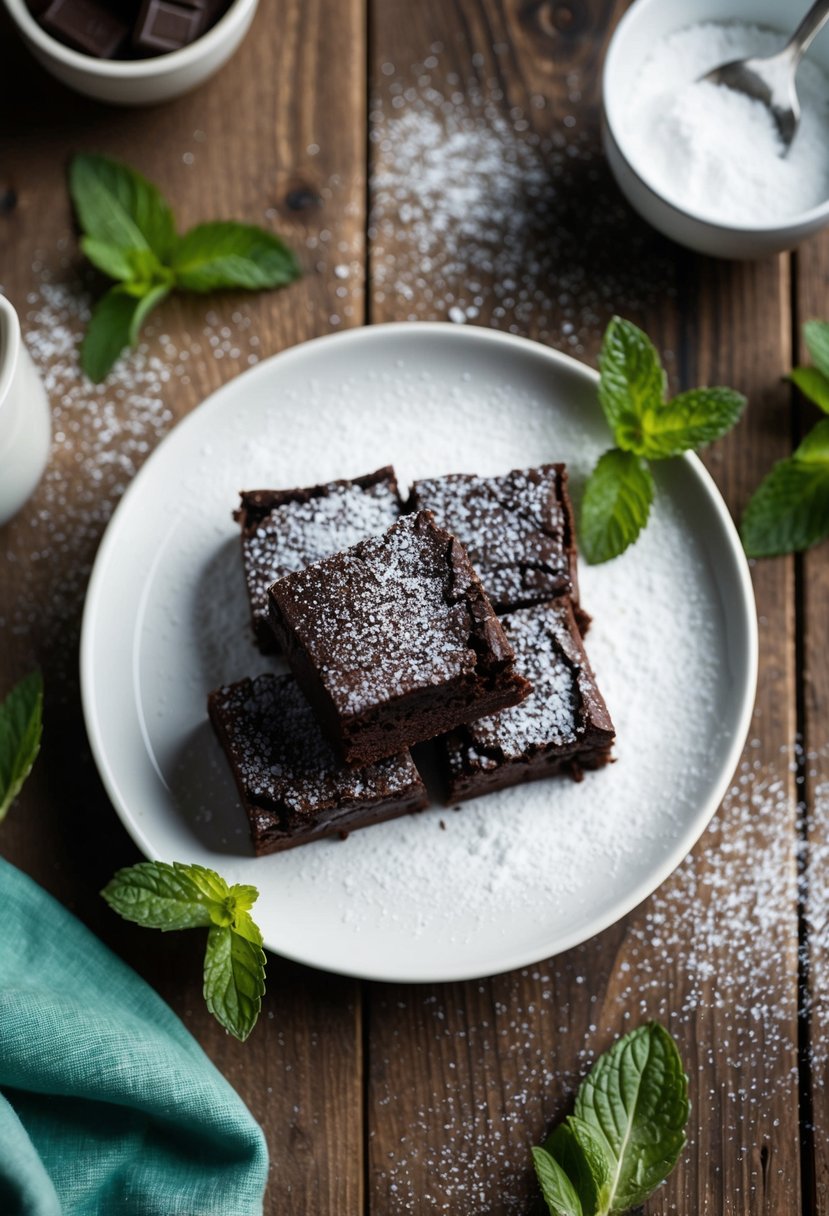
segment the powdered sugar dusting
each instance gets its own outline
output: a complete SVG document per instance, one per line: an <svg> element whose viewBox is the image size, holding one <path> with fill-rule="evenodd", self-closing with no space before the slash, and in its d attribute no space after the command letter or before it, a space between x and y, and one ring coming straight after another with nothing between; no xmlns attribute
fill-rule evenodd
<svg viewBox="0 0 829 1216"><path fill-rule="evenodd" d="M339 812L395 801L424 790L408 752L364 769L349 769L337 761L308 704L292 677L266 674L217 690L213 697L213 713L220 719L228 744L228 752L257 820L256 836L265 836L271 828L284 832L308 830L320 826Z"/></svg>
<svg viewBox="0 0 829 1216"><path fill-rule="evenodd" d="M395 522L400 510L399 497L388 479L364 486L357 483L331 483L321 492L301 501L292 500L276 507L251 528L245 527L242 541L246 576L254 621L266 624L268 617L268 589L274 581L343 549L349 548L368 536L383 532Z"/></svg>
<svg viewBox="0 0 829 1216"><path fill-rule="evenodd" d="M500 81L485 75L479 63L464 81L442 67L440 46L424 60L402 70L391 63L379 81L370 114L373 158L371 218L373 300L381 317L388 299L397 318L482 322L517 333L530 332L580 354L613 312L632 313L673 293L673 266L650 231L632 217L607 172L595 117L577 104L583 90L594 86L576 70L566 80L573 107L550 121L548 99L535 93L528 109L515 105L505 112Z"/></svg>
<svg viewBox="0 0 829 1216"><path fill-rule="evenodd" d="M506 611L573 592L571 539L573 524L569 507L563 500L560 470L554 466L535 470L515 470L496 478L456 474L449 477L417 481L412 489L413 505L433 511L439 523L453 533L463 544L497 611Z"/></svg>
<svg viewBox="0 0 829 1216"><path fill-rule="evenodd" d="M305 654L309 656L340 716L349 720L426 689L457 695L452 685L459 680L477 693L476 672L481 659L469 640L473 631L482 643L489 640L477 622L484 610L492 620L492 609L480 606L484 598L467 560L451 562L448 535L436 527L427 512L406 516L381 536L369 538L349 550L288 576L274 587L274 601ZM489 661L503 657L489 645ZM499 630L503 653L509 655ZM462 693L463 703L468 704L468 694Z"/></svg>

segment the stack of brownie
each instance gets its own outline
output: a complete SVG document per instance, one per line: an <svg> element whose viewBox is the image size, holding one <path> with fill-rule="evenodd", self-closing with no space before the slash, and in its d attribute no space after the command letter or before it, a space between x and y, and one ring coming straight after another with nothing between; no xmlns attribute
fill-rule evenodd
<svg viewBox="0 0 829 1216"><path fill-rule="evenodd" d="M391 467L364 477L304 489L243 491L237 513L255 637L262 652L283 652L293 675L264 674L217 690L208 699L209 715L233 770L258 854L272 852L421 809L429 799L409 748L431 741L450 804L511 785L564 772L579 780L583 770L607 764L615 733L581 641L590 619L579 604L573 519L564 465L551 464L490 478L459 474L416 482L404 503Z"/></svg>

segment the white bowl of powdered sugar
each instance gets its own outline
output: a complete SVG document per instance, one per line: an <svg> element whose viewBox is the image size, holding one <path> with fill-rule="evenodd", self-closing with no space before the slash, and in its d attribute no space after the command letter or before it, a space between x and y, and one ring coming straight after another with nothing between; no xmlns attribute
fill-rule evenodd
<svg viewBox="0 0 829 1216"><path fill-rule="evenodd" d="M726 258L754 258L789 249L829 222L829 29L818 37L800 66L796 82L802 110L801 125L786 155L770 113L760 102L700 78L719 64L751 55L766 56L780 50L807 8L807 0L784 4L777 0L637 0L617 27L608 49L603 76L604 149L620 188L637 211L662 233L697 251Z"/></svg>

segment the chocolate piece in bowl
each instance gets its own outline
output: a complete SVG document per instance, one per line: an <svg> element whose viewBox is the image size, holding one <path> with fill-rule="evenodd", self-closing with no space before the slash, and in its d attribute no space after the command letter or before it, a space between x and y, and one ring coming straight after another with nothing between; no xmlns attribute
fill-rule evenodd
<svg viewBox="0 0 829 1216"><path fill-rule="evenodd" d="M113 58L129 40L130 26L107 6L94 0L53 0L37 17L45 30L70 47L93 57L105 59Z"/></svg>
<svg viewBox="0 0 829 1216"><path fill-rule="evenodd" d="M269 623L268 590L273 582L372 535L384 532L399 518L402 505L393 468L385 467L370 474L350 480L340 480L307 488L243 491L235 518L241 524L243 559L256 641L263 653L272 652L277 646Z"/></svg>
<svg viewBox="0 0 829 1216"><path fill-rule="evenodd" d="M495 477L459 474L415 481L408 504L413 510L431 509L440 525L454 534L465 548L497 613L503 613L566 595L578 604L577 558L572 507L568 492L566 467L562 464L547 464L534 468L514 471ZM590 619L577 610L586 625Z"/></svg>
<svg viewBox="0 0 829 1216"><path fill-rule="evenodd" d="M268 673L215 690L208 698L209 716L233 771L240 797L249 819L254 851L260 855L284 850L323 837L340 834L425 808L428 800L425 788L407 750L371 766L355 769L343 765L320 730L310 706L292 676Z"/></svg>
<svg viewBox="0 0 829 1216"><path fill-rule="evenodd" d="M175 0L143 0L133 34L133 43L137 50L150 54L164 54L181 48L194 41L207 28L207 13L203 5Z"/></svg>
<svg viewBox="0 0 829 1216"><path fill-rule="evenodd" d="M277 639L325 729L348 764L366 764L435 736L460 723L517 703L529 692L529 685L515 670L513 652L463 548L452 535L440 528L429 511L403 517L389 531L279 580L270 590L271 622Z"/></svg>
<svg viewBox="0 0 829 1216"><path fill-rule="evenodd" d="M454 803L509 786L563 773L580 780L583 769L595 769L608 763L615 736L614 727L586 655L571 604L566 598L519 611L502 618L504 630L515 652L518 670L530 681L534 689L521 704L460 727L440 739L436 745L448 789L448 802Z"/></svg>

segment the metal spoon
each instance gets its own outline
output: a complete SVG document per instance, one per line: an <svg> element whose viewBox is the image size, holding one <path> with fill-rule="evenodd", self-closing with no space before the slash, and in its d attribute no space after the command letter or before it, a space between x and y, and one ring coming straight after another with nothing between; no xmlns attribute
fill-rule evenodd
<svg viewBox="0 0 829 1216"><path fill-rule="evenodd" d="M705 81L726 86L761 102L767 106L778 129L783 146L783 156L788 151L797 131L800 119L800 108L795 81L801 59L815 37L829 18L829 0L816 0L805 16L784 48L773 56L750 58L729 62L714 69L701 78Z"/></svg>

